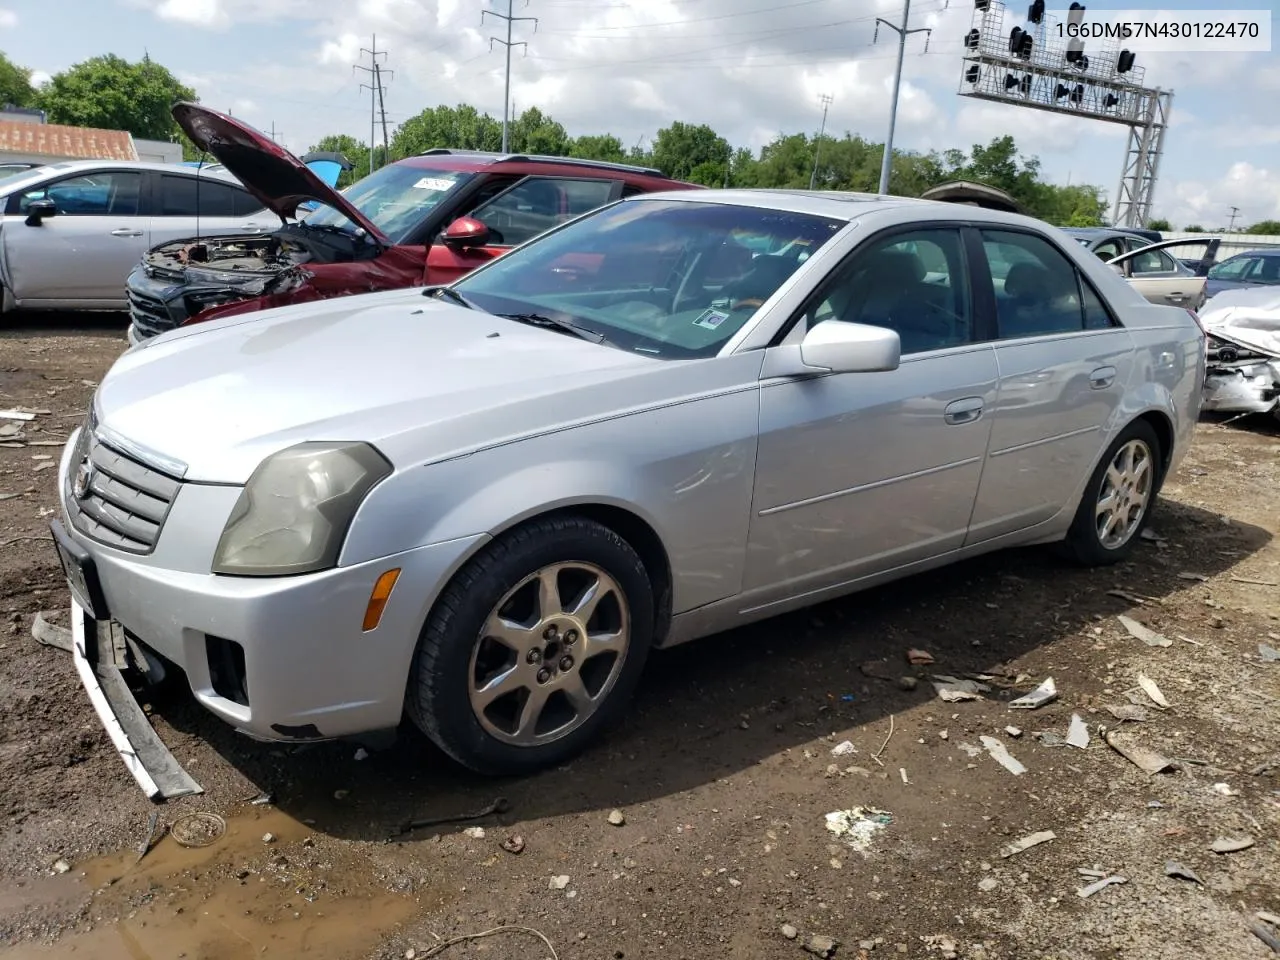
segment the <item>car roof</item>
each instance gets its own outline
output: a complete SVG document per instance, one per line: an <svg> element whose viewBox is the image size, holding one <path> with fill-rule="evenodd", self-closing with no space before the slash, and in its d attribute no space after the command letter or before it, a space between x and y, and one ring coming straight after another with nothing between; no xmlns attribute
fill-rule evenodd
<svg viewBox="0 0 1280 960"><path fill-rule="evenodd" d="M36 167L25 173L15 175L0 182L0 191L9 192L32 182L37 182L47 177L109 170L124 169L199 176L239 185L239 181L224 170L204 168L197 173L197 168L171 163L125 160L67 160Z"/></svg>
<svg viewBox="0 0 1280 960"><path fill-rule="evenodd" d="M1246 250L1237 253L1226 259L1233 259L1247 257L1254 257L1267 258L1280 257L1280 249L1272 248L1263 248L1265 249Z"/></svg>

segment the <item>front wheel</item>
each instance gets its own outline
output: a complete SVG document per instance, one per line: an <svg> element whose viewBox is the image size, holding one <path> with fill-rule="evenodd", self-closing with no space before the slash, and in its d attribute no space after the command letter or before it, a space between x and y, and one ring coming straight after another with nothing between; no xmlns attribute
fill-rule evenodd
<svg viewBox="0 0 1280 960"><path fill-rule="evenodd" d="M1154 505L1161 463L1159 442L1154 430L1147 422L1139 420L1128 425L1109 447L1087 485L1064 545L1068 554L1085 566L1107 566L1123 560L1133 551Z"/></svg>
<svg viewBox="0 0 1280 960"><path fill-rule="evenodd" d="M501 537L470 561L445 589L423 629L407 692L408 712L425 734L454 759L477 772L494 775L521 774L561 762L580 750L624 711L647 659L654 626L654 592L643 562L632 547L612 530L586 518L566 517L534 521Z"/></svg>

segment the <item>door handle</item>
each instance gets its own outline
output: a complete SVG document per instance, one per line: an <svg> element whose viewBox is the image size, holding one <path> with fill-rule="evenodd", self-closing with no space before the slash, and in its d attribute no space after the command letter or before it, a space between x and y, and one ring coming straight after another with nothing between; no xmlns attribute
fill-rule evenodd
<svg viewBox="0 0 1280 960"><path fill-rule="evenodd" d="M944 408L944 419L946 423L954 425L973 422L979 419L984 409L984 401L976 396L953 401Z"/></svg>
<svg viewBox="0 0 1280 960"><path fill-rule="evenodd" d="M1176 302L1180 302L1184 299L1184 294L1180 292L1171 292L1166 296L1172 301Z"/></svg>
<svg viewBox="0 0 1280 960"><path fill-rule="evenodd" d="M138 237L143 236L143 231L131 228L122 227L111 231L111 236L122 237Z"/></svg>
<svg viewBox="0 0 1280 960"><path fill-rule="evenodd" d="M249 222L241 225L241 229L254 232L258 232L262 229L256 222Z"/></svg>
<svg viewBox="0 0 1280 960"><path fill-rule="evenodd" d="M1103 389L1109 387L1113 382L1117 372L1115 367L1111 366L1106 366L1094 370L1090 375L1090 384L1093 389Z"/></svg>

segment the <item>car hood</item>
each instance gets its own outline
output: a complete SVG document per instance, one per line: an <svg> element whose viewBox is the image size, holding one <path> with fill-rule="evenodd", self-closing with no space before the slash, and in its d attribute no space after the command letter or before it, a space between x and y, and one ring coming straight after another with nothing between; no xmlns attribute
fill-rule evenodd
<svg viewBox="0 0 1280 960"><path fill-rule="evenodd" d="M1229 289L1212 297L1198 315L1207 333L1274 357L1280 357L1280 287Z"/></svg>
<svg viewBox="0 0 1280 960"><path fill-rule="evenodd" d="M294 217L300 204L315 201L333 207L380 242L388 246L392 242L375 224L341 194L327 184L300 159L256 129L232 117L194 103L180 102L173 106L172 115L187 135L198 148L211 154L269 209L285 219Z"/></svg>
<svg viewBox="0 0 1280 960"><path fill-rule="evenodd" d="M296 443L311 440L372 441L399 469L552 429L583 417L598 400L600 387L665 362L426 298L419 292L392 291L323 301L196 325L156 337L124 353L101 383L95 399L95 414L105 434L161 463L185 464L185 480L242 484L265 456Z"/></svg>

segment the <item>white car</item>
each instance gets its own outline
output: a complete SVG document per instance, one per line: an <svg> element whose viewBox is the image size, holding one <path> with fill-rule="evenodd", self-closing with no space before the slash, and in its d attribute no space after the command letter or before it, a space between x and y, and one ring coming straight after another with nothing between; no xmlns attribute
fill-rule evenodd
<svg viewBox="0 0 1280 960"><path fill-rule="evenodd" d="M177 165L128 161L70 161L41 167L0 180L0 294L0 309L64 309L127 310L126 277L147 250L160 243L206 233L255 235L275 229L279 223L231 174Z"/></svg>

